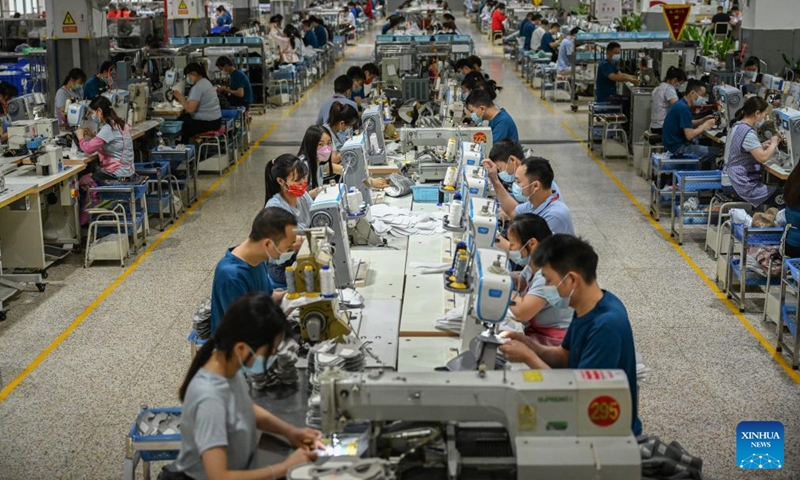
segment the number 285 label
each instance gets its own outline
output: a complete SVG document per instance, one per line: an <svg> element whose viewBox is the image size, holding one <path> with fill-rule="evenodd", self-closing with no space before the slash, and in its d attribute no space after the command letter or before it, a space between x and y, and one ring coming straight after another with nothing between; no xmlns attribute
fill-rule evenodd
<svg viewBox="0 0 800 480"><path fill-rule="evenodd" d="M607 396L600 396L596 398L589 404L588 413L590 419L594 424L602 427L606 427L614 424L620 418L620 405L613 397Z"/></svg>

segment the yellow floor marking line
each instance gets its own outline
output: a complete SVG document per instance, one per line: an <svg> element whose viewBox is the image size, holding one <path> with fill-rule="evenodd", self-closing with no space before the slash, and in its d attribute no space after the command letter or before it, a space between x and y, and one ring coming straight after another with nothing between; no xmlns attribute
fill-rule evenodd
<svg viewBox="0 0 800 480"><path fill-rule="evenodd" d="M773 345L762 336L739 310L736 306L700 268L689 255L670 235L659 222L652 218L647 210L608 168L605 164L574 131L566 122L562 121L563 126L584 148L592 159L609 178L614 182L617 187L679 254L692 269L733 314L740 322L761 344L796 383L800 385L800 374L791 367L780 353L776 351Z"/></svg>
<svg viewBox="0 0 800 480"><path fill-rule="evenodd" d="M13 392L20 383L29 375L65 340L69 337L96 308L115 291L124 280L133 273L152 252L183 223L187 216L195 210L208 199L211 194L221 185L223 181L237 169L250 155L258 145L271 135L278 125L273 122L267 130L235 163L206 190L202 194L195 203L186 210L179 218L154 240L146 250L90 304L80 314L72 323L13 380L0 391L0 403Z"/></svg>

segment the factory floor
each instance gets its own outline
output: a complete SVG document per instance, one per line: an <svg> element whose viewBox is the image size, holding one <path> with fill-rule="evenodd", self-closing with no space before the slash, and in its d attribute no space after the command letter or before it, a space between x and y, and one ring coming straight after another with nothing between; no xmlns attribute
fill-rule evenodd
<svg viewBox="0 0 800 480"><path fill-rule="evenodd" d="M201 176L201 201L163 235L155 231L143 253L125 269L105 263L82 269L82 256L74 255L51 269L47 291L24 291L10 303L9 319L0 325L0 479L119 479L125 435L141 406L177 406L177 390L190 360L186 338L196 304L210 293L213 268L226 249L245 238L255 212L264 204L263 170L267 159L286 152L296 152L304 129L315 121L320 103L331 95L333 79L351 65L365 64L373 50L372 35L347 50L347 58L296 105L272 110L253 119L255 146L233 171L224 177ZM682 248L672 243L664 230L670 220L654 223L643 213L649 199L649 184L637 176L625 160L602 162L589 155L579 139L586 137L586 107L574 115L567 104L546 103L520 80L511 62L460 16L459 27L472 35L487 72L503 87L497 102L515 118L523 144L552 161L563 196L571 210L577 233L592 243L600 257L599 283L623 299L631 318L637 349L652 370L641 390L640 414L646 433L677 441L705 461L704 473L718 479L761 478L764 474L738 472L735 463L736 423L745 420L778 420L785 424L787 461L784 471L769 473L770 478L800 478L800 465L789 453L800 451L800 403L797 399L800 376L778 363L766 346L774 342L774 326L761 323L761 302L755 302L743 317L736 317L713 286L715 262L702 248L702 237L689 235Z"/></svg>

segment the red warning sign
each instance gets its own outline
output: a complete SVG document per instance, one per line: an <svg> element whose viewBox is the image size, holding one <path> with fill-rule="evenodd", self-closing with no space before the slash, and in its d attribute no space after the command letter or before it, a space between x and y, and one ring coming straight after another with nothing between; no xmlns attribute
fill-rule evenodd
<svg viewBox="0 0 800 480"><path fill-rule="evenodd" d="M487 136L482 132L478 132L474 134L473 138L473 142L478 144L487 142Z"/></svg>
<svg viewBox="0 0 800 480"><path fill-rule="evenodd" d="M189 11L186 3L185 0L181 0L178 7L178 14L181 15L188 15Z"/></svg>
<svg viewBox="0 0 800 480"><path fill-rule="evenodd" d="M604 380L611 377L606 375L603 371L595 370L584 370L580 372L582 380Z"/></svg>
<svg viewBox="0 0 800 480"><path fill-rule="evenodd" d="M65 18L62 23L62 33L78 33L78 28L75 21L70 12L66 12Z"/></svg>
<svg viewBox="0 0 800 480"><path fill-rule="evenodd" d="M596 425L602 427L606 427L614 424L620 418L620 404L612 397L605 395L596 398L589 404L588 413L590 420Z"/></svg>
<svg viewBox="0 0 800 480"><path fill-rule="evenodd" d="M691 5L668 5L662 5L664 17L669 28L673 41L679 41L680 38L685 27L691 12Z"/></svg>

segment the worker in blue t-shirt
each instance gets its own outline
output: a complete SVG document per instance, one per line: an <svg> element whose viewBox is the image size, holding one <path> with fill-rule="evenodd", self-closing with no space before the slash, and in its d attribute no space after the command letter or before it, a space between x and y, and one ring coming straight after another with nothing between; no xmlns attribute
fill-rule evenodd
<svg viewBox="0 0 800 480"><path fill-rule="evenodd" d="M85 83L83 87L83 100L92 100L112 88L112 80L115 73L116 72L115 65L112 61L104 61L101 65L99 73L89 78Z"/></svg>
<svg viewBox="0 0 800 480"><path fill-rule="evenodd" d="M642 424L638 417L638 403L635 348L632 330L625 306L615 295L600 288L596 275L598 256L589 244L573 235L557 234L542 241L533 253L533 262L542 272L548 286L555 286L561 301L560 306L573 308L575 312L561 346L544 346L521 332L506 332L502 334L511 340L500 347L508 361L525 363L531 369L544 369L567 368L572 369L623 370L626 374L631 396L631 411L619 411L621 417L630 418L632 433L638 436L642 431Z"/></svg>
<svg viewBox="0 0 800 480"><path fill-rule="evenodd" d="M662 137L665 150L677 157L683 157L687 155L696 155L700 160L701 169L710 169L715 167L715 160L723 153L722 149L700 145L698 141L702 134L716 125L716 120L714 116L710 115L698 120L693 119L691 107L706 105L707 101L705 85L698 80L692 79L687 84L686 91L683 98L671 106L664 120L662 132Z"/></svg>
<svg viewBox="0 0 800 480"><path fill-rule="evenodd" d="M317 48L324 48L327 44L329 40L327 31L322 20L315 16L311 16L310 19L312 24L314 35L315 35Z"/></svg>
<svg viewBox="0 0 800 480"><path fill-rule="evenodd" d="M520 27L520 37L524 38L523 49L525 51L530 51L532 46L531 42L533 34L538 27L538 25L541 20L541 14L530 12L527 15L525 20ZM539 44L534 47L538 48Z"/></svg>
<svg viewBox="0 0 800 480"><path fill-rule="evenodd" d="M224 6L220 5L216 7L216 23L217 27L230 26L232 23L232 17L230 13L226 10Z"/></svg>
<svg viewBox="0 0 800 480"><path fill-rule="evenodd" d="M268 278L267 263L282 264L294 255L293 247L297 239L295 232L297 221L294 215L283 208L267 207L260 211L253 222L249 237L239 245L228 250L216 266L212 285L211 306L211 335L215 333L229 305L242 296L252 292L267 292L277 304L281 304L285 291L274 291Z"/></svg>
<svg viewBox="0 0 800 480"><path fill-rule="evenodd" d="M216 67L229 75L229 86L218 86L219 92L228 94L228 100L231 106L236 107L244 107L248 109L253 101L253 90L249 79L245 73L235 67L232 61L229 57L224 56L217 58Z"/></svg>
<svg viewBox="0 0 800 480"><path fill-rule="evenodd" d="M519 142L519 137L517 127L514 121L506 111L495 106L492 100L490 93L483 89L476 89L471 92L467 98L465 103L467 108L471 114L471 119L476 126L481 124L484 120L488 120L492 135L492 141L495 142L507 138Z"/></svg>
<svg viewBox="0 0 800 480"><path fill-rule="evenodd" d="M304 45L311 48L319 48L323 46L318 44L318 40L317 42L316 36L313 30L312 23L310 19L306 19L302 21L302 32Z"/></svg>
<svg viewBox="0 0 800 480"><path fill-rule="evenodd" d="M597 73L595 92L595 97L597 102L607 102L617 95L617 90L616 83L620 82L623 83L628 82L638 86L638 78L632 75L621 73L617 65L621 58L621 47L619 43L615 42L610 42L606 49L606 58L600 63Z"/></svg>
<svg viewBox="0 0 800 480"><path fill-rule="evenodd" d="M548 26L548 30L542 37L539 49L544 52L551 54L554 62L557 55L558 49L562 39L555 40L560 30L560 26L557 22L553 22Z"/></svg>

